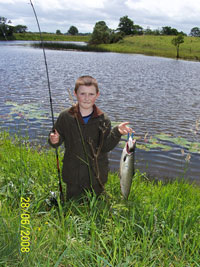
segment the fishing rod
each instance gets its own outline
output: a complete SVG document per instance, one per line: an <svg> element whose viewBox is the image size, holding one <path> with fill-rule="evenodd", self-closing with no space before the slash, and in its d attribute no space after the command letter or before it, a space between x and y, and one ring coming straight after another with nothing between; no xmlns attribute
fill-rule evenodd
<svg viewBox="0 0 200 267"><path fill-rule="evenodd" d="M30 3L32 7L36 20L40 35L40 39L42 47L45 64L46 69L47 79L49 93L50 107L51 110L52 124L54 130L54 118L53 105L51 93L51 89L50 85L49 74L47 62L45 50L44 43L42 35L38 18L33 4L31 0L30 1ZM64 201L64 197L62 188L61 179L59 163L58 151L57 146L55 150L57 165L58 176L59 182L59 184L60 198L62 204ZM52 195L54 198L54 192L51 193L53 193Z"/></svg>

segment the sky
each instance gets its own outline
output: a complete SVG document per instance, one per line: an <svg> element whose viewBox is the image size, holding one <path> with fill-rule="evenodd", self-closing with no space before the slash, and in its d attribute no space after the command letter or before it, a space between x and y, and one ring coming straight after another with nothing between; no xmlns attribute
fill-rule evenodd
<svg viewBox="0 0 200 267"><path fill-rule="evenodd" d="M200 0L32 0L32 2L36 11L40 25L41 31L54 33L59 29L62 33L66 33L72 25L77 27L79 32L83 33L92 32L96 22L104 20L108 27L115 30L118 26L120 18L127 15L134 23L141 26L145 29L149 27L152 29L161 29L165 26L169 26L185 33L188 35L193 27L200 27ZM37 32L38 30L32 7L31 8L30 0L0 0L0 16L5 17L9 20L11 20L13 26L19 25L25 25L28 27L28 31Z"/></svg>

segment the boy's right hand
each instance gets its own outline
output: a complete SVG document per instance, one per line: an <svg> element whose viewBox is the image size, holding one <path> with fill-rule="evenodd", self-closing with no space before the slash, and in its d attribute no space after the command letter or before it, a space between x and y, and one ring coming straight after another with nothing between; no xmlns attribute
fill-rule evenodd
<svg viewBox="0 0 200 267"><path fill-rule="evenodd" d="M52 132L50 135L50 140L52 144L57 144L59 141L59 134L55 128L55 132Z"/></svg>

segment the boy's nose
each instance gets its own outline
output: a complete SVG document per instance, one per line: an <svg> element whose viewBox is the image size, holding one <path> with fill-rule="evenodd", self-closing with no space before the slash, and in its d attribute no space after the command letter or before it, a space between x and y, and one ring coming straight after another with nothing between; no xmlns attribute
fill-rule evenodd
<svg viewBox="0 0 200 267"><path fill-rule="evenodd" d="M89 99L89 95L86 94L85 97L86 101L87 100Z"/></svg>

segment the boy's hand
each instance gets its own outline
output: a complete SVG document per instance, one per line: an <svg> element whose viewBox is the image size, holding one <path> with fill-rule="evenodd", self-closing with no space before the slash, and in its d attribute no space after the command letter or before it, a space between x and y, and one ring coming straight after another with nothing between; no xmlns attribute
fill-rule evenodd
<svg viewBox="0 0 200 267"><path fill-rule="evenodd" d="M55 132L52 132L50 135L50 140L52 144L57 144L59 141L59 134L55 128Z"/></svg>
<svg viewBox="0 0 200 267"><path fill-rule="evenodd" d="M127 135L126 134L134 132L135 131L131 130L133 129L127 126L129 123L130 122L124 122L120 124L119 123L118 128L119 132L123 135Z"/></svg>

